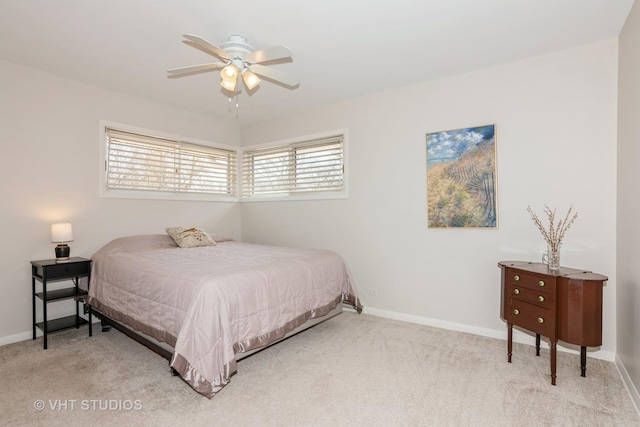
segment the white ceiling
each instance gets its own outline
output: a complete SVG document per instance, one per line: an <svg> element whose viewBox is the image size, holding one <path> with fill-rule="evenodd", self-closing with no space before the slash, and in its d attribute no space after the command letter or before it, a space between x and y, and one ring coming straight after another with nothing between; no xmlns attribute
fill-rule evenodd
<svg viewBox="0 0 640 427"><path fill-rule="evenodd" d="M0 0L0 59L47 71L60 76L159 102L246 124L294 111L379 91L392 89L572 47L618 36L634 0L261 0L227 1L197 0ZM167 69L218 61L217 59L182 43L184 33L198 35L219 46L232 34L243 34L256 51L283 43L293 51L293 61L273 66L300 78L300 86L293 90L265 81L251 96L241 95L238 113L219 87L219 72L211 72L175 79L167 79Z"/></svg>

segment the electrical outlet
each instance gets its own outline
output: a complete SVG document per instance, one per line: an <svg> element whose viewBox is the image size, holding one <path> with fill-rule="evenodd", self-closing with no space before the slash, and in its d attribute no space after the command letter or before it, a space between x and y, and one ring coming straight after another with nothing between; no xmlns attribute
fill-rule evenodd
<svg viewBox="0 0 640 427"><path fill-rule="evenodd" d="M372 288L368 288L367 290L367 294L371 296L377 296L377 289Z"/></svg>

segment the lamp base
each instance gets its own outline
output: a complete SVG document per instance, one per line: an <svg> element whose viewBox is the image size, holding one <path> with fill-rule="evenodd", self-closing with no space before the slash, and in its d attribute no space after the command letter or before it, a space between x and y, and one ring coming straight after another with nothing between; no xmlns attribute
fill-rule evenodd
<svg viewBox="0 0 640 427"><path fill-rule="evenodd" d="M56 259L56 261L60 262L61 261L68 261L70 257L70 247L66 244L58 244L55 249Z"/></svg>

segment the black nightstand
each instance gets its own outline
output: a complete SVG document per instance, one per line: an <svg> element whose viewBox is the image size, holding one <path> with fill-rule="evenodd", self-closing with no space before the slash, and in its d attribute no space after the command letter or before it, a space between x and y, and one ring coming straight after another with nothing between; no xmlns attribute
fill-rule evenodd
<svg viewBox="0 0 640 427"><path fill-rule="evenodd" d="M44 336L44 349L47 349L47 335L54 332L75 327L76 328L88 323L89 327L89 336L92 336L91 307L87 305L88 321L80 316L79 305L80 301L84 301L88 293L78 287L79 278L84 277L90 278L91 270L91 260L78 257L72 257L67 261L58 263L55 259L35 261L31 261L32 269L32 299L33 321L33 339L36 340L36 328L42 329ZM56 301L68 300L75 299L76 311L75 315L54 319L47 319L47 304ZM71 280L74 286L56 290L47 291L47 282ZM43 305L43 322L36 322L36 297L41 298ZM36 281L40 281L42 285L42 292L36 293Z"/></svg>

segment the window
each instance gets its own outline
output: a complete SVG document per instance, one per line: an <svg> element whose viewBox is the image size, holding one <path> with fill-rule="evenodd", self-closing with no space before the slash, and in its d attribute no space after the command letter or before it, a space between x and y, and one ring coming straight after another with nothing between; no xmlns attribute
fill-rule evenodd
<svg viewBox="0 0 640 427"><path fill-rule="evenodd" d="M281 197L302 196L316 198L330 196L339 196L344 194L345 186L344 133L325 137L317 138L281 145L260 146L260 148L248 149L243 152L242 162L243 180L242 197L246 199L270 197Z"/></svg>
<svg viewBox="0 0 640 427"><path fill-rule="evenodd" d="M237 155L235 150L209 147L170 139L121 130L104 126L105 149L103 187L106 193L117 193L119 197L149 197L196 199L200 198L210 200L219 196L236 198Z"/></svg>

